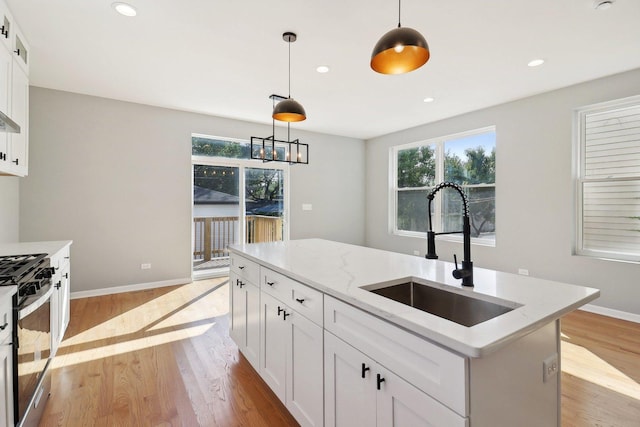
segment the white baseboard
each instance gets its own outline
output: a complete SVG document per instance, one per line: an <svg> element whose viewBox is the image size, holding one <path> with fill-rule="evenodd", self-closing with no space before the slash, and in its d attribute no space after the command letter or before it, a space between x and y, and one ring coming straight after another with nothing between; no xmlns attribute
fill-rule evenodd
<svg viewBox="0 0 640 427"><path fill-rule="evenodd" d="M581 307L581 310L598 314L610 317L633 322L640 323L640 315L623 311L608 308L590 304L588 304Z"/></svg>
<svg viewBox="0 0 640 427"><path fill-rule="evenodd" d="M70 297L72 299L92 297L113 294L150 289L162 287L187 284L192 282L191 278L184 278L180 279L175 279L155 282L151 282L136 284L112 287L92 290L84 291L71 292Z"/></svg>

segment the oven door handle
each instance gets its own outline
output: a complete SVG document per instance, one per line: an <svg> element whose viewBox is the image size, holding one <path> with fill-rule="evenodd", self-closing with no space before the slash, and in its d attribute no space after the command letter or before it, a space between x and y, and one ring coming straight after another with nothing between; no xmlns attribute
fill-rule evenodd
<svg viewBox="0 0 640 427"><path fill-rule="evenodd" d="M23 306L18 308L18 319L21 320L38 309L39 308L46 303L51 301L50 300L53 292L53 288L49 285L48 289L34 301L30 301L29 305Z"/></svg>

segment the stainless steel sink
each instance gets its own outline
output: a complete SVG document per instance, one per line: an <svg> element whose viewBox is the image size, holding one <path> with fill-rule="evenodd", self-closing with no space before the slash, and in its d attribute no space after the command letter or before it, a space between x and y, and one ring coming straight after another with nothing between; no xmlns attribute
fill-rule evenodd
<svg viewBox="0 0 640 427"><path fill-rule="evenodd" d="M444 289L445 285L430 286L412 280L407 282L384 285L379 284L362 287L364 289L395 301L429 313L459 324L465 326L470 327L509 312L518 307L516 303L500 300L500 303L464 295L451 286L451 290Z"/></svg>

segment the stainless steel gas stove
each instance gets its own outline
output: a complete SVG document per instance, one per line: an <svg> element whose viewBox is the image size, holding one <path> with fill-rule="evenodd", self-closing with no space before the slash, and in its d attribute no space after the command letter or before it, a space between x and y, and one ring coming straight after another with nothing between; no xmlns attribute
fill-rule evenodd
<svg viewBox="0 0 640 427"><path fill-rule="evenodd" d="M48 371L51 354L51 332L50 313L51 299L53 290L50 279L53 273L47 254L30 254L26 255L0 256L0 286L14 285L18 287L18 291L13 298L13 371L14 417L17 426L37 426L50 391L50 378Z"/></svg>

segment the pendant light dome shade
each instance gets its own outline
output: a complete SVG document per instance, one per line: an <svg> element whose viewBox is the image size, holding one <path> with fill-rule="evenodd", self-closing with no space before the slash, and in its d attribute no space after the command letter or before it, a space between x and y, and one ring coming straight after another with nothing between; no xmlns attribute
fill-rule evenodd
<svg viewBox="0 0 640 427"><path fill-rule="evenodd" d="M275 107L272 115L273 119L280 121L289 122L297 122L302 121L306 119L306 113L302 105L293 99L289 98L279 102Z"/></svg>
<svg viewBox="0 0 640 427"><path fill-rule="evenodd" d="M372 53L370 66L374 71L384 74L403 74L414 70L425 64L430 59L430 53L428 45L425 38L417 31L411 28L399 26L383 35L374 48Z"/></svg>
<svg viewBox="0 0 640 427"><path fill-rule="evenodd" d="M290 94L291 80L291 43L295 42L297 38L296 34L292 32L285 32L283 35L283 40L289 44L289 66L288 70L289 74L289 93L288 98L281 101L273 108L272 118L279 121L288 122L298 122L306 119L306 113L302 105L293 99L292 99Z"/></svg>

